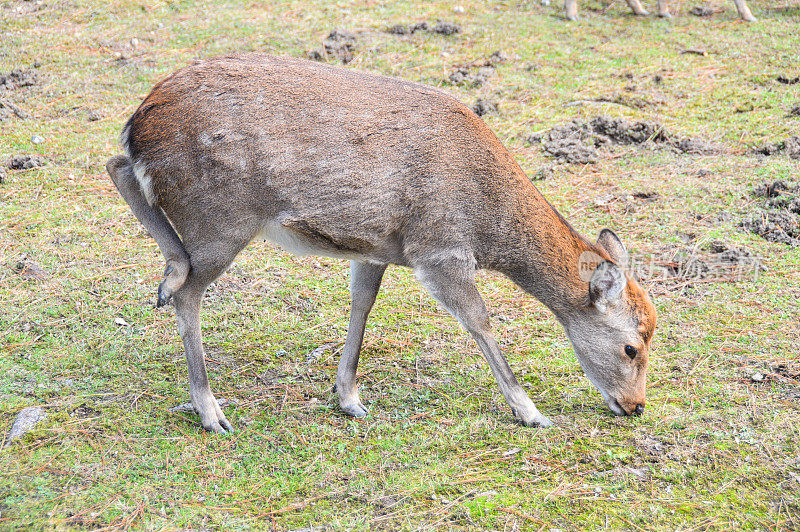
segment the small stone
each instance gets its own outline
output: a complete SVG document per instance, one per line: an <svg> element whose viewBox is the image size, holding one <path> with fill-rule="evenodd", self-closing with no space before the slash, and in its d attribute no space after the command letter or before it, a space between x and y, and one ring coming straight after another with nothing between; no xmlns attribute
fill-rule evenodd
<svg viewBox="0 0 800 532"><path fill-rule="evenodd" d="M763 374L759 373L755 373L751 376L751 380L754 382L761 382L765 380L765 376Z"/></svg>
<svg viewBox="0 0 800 532"><path fill-rule="evenodd" d="M19 439L32 430L37 425L46 418L46 414L42 407L27 407L22 409L17 415L7 436L5 446L9 446L12 441Z"/></svg>
<svg viewBox="0 0 800 532"><path fill-rule="evenodd" d="M35 135L31 137L31 142L35 144L40 144L45 142L45 138L39 135Z"/></svg>
<svg viewBox="0 0 800 532"><path fill-rule="evenodd" d="M465 12L465 8L463 6L459 5L456 5L452 7L452 11L455 13L459 14L463 14Z"/></svg>
<svg viewBox="0 0 800 532"><path fill-rule="evenodd" d="M116 317L114 320L114 323L119 326L125 326L127 327L131 325L123 318L121 317Z"/></svg>

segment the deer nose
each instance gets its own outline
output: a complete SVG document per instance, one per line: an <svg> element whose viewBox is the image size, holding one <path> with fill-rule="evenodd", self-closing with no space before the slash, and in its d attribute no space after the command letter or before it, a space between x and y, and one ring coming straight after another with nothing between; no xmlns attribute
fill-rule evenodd
<svg viewBox="0 0 800 532"><path fill-rule="evenodd" d="M644 409L644 404L637 404L634 410L634 415L639 416L643 413Z"/></svg>

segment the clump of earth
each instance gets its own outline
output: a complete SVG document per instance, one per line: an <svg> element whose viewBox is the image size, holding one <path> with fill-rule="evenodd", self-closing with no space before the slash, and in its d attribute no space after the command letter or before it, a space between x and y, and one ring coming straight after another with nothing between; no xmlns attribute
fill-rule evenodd
<svg viewBox="0 0 800 532"><path fill-rule="evenodd" d="M555 127L541 134L533 135L528 138L529 143L540 143L545 152L561 161L576 164L587 164L596 163L601 157L600 149L606 149L614 145L637 145L655 147L661 145L667 146L684 153L708 154L720 152L720 148L702 139L677 137L668 133L658 121L637 121L600 115L587 120L577 119Z"/></svg>
<svg viewBox="0 0 800 532"><path fill-rule="evenodd" d="M781 179L770 183L764 183L754 188L752 194L757 197L764 198L764 202L756 213L740 223L740 227L760 236L769 241L787 244L793 247L800 247L800 185L790 185Z"/></svg>
<svg viewBox="0 0 800 532"><path fill-rule="evenodd" d="M9 91L24 87L36 85L40 81L38 73L35 69L25 69L19 68L6 73L0 73L0 90L4 90Z"/></svg>
<svg viewBox="0 0 800 532"><path fill-rule="evenodd" d="M737 281L747 277L757 275L766 269L761 260L756 254L742 247L729 245L721 241L713 241L707 247L691 246L670 247L655 256L652 263L641 265L648 270L641 273L649 278L658 278L678 280L683 283L701 280Z"/></svg>
<svg viewBox="0 0 800 532"><path fill-rule="evenodd" d="M49 163L47 159L38 155L29 155L16 155L5 161L3 165L13 170L24 170L46 166Z"/></svg>
<svg viewBox="0 0 800 532"><path fill-rule="evenodd" d="M503 52L498 50L492 53L488 58L475 61L470 64L458 67L450 73L445 81L453 85L463 85L469 87L479 87L485 84L491 78L495 75L497 66L507 61L507 57Z"/></svg>
<svg viewBox="0 0 800 532"><path fill-rule="evenodd" d="M28 114L15 104L11 102L0 99L0 122L13 116L21 119L25 119L29 118Z"/></svg>
<svg viewBox="0 0 800 532"><path fill-rule="evenodd" d="M418 31L422 31L449 36L460 32L461 28L456 24L448 22L440 21L432 24L426 21L410 24L396 24L389 27L384 30L386 33L398 35L408 35L413 34Z"/></svg>
<svg viewBox="0 0 800 532"><path fill-rule="evenodd" d="M769 156L785 154L790 158L800 160L800 135L795 135L788 138L784 141L766 144L760 147L755 149L755 153ZM800 115L800 104L798 104L797 114Z"/></svg>
<svg viewBox="0 0 800 532"><path fill-rule="evenodd" d="M484 98L478 98L472 108L473 112L479 116L483 116L487 114L499 114L499 103L493 100Z"/></svg>
<svg viewBox="0 0 800 532"><path fill-rule="evenodd" d="M308 59L319 61L323 61L332 58L340 61L344 64L350 63L353 59L357 50L357 36L353 33L346 31L334 29L329 34L323 42L322 50L318 49L307 52Z"/></svg>
<svg viewBox="0 0 800 532"><path fill-rule="evenodd" d="M800 117L800 101L797 101L792 107L788 113L787 116L792 117Z"/></svg>

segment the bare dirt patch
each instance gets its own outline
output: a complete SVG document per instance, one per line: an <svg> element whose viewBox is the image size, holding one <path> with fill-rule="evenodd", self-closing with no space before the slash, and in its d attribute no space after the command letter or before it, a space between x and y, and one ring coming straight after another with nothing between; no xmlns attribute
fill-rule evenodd
<svg viewBox="0 0 800 532"><path fill-rule="evenodd" d="M0 122L1 122L13 116L15 116L23 120L29 118L29 115L18 106L12 102L5 100L0 99Z"/></svg>
<svg viewBox="0 0 800 532"><path fill-rule="evenodd" d="M780 180L770 183L764 183L754 188L752 194L757 197L765 198L759 212L740 223L740 227L769 241L787 244L793 247L800 247L800 185L789 185L785 181Z"/></svg>
<svg viewBox="0 0 800 532"><path fill-rule="evenodd" d="M541 134L531 135L527 140L531 143L541 143L543 150L548 154L564 162L576 164L589 164L597 162L600 158L607 157L612 147L616 145L632 145L648 148L667 147L681 153L702 154L718 153L721 149L712 143L698 138L681 138L667 132L658 121L636 121L599 115L587 121L576 119L553 128Z"/></svg>
<svg viewBox="0 0 800 532"><path fill-rule="evenodd" d="M788 138L784 141L766 144L758 148L756 148L755 153L768 156L781 155L785 154L790 158L800 160L800 136L795 135ZM800 115L800 106L797 111Z"/></svg>
<svg viewBox="0 0 800 532"><path fill-rule="evenodd" d="M397 35L410 35L420 31L449 36L455 34L460 33L461 29L459 25L450 22L442 21L438 21L435 23L430 23L426 21L410 24L395 24L386 28L384 31L387 33Z"/></svg>
<svg viewBox="0 0 800 532"><path fill-rule="evenodd" d="M461 85L469 87L479 87L484 85L492 78L496 76L496 68L507 61L507 55L499 50L497 50L484 59L480 59L467 64L457 66L448 76L444 81L453 85Z"/></svg>
<svg viewBox="0 0 800 532"><path fill-rule="evenodd" d="M26 154L24 155L16 155L5 161L1 166L4 166L12 170L24 170L44 167L48 165L49 163L48 159L39 155L31 154Z"/></svg>
<svg viewBox="0 0 800 532"><path fill-rule="evenodd" d="M500 114L499 103L495 100L484 98L478 98L472 108L473 112L479 116L483 116L489 114Z"/></svg>
<svg viewBox="0 0 800 532"><path fill-rule="evenodd" d="M318 61L337 60L344 64L351 62L354 58L358 48L357 42L358 38L356 34L345 30L333 29L323 42L322 48L308 51L307 56L309 59Z"/></svg>
<svg viewBox="0 0 800 532"><path fill-rule="evenodd" d="M40 77L38 73L35 69L27 69L19 68L6 73L0 73L0 91L10 91L25 87L37 85L40 81Z"/></svg>

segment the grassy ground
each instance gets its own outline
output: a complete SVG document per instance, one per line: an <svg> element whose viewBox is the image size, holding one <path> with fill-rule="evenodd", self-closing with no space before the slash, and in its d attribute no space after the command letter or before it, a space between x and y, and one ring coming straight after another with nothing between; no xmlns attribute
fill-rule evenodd
<svg viewBox="0 0 800 532"><path fill-rule="evenodd" d="M0 73L38 63L39 84L0 93L31 116L0 122L0 158L36 152L53 162L45 168L9 171L0 193L0 438L23 406L44 405L49 416L37 429L0 452L0 529L177 529L422 528L695 530L754 529L787 530L800 528L800 251L736 229L758 202L749 192L758 182L798 178L799 161L750 155L750 147L800 133L800 117L785 116L800 96L800 85L780 84L777 75L800 76L800 10L796 3L751 2L759 23L742 24L727 1L712 18L691 17L688 5L673 2L674 19L632 18L623 3L582 3L581 22L566 24L559 8L534 2L462 1L463 13L448 2L321 1L212 2L144 0L11 2L0 6ZM582 373L560 327L544 307L492 272L479 275L499 340L512 366L542 412L558 423L548 431L517 426L471 338L416 284L408 270L389 269L368 327L359 379L372 411L364 421L346 418L337 410L331 389L349 306L346 263L326 258L296 258L266 244L253 244L207 294L203 322L212 386L238 432L227 438L203 433L193 415L171 413L170 408L188 400L186 373L172 308L152 309L163 260L103 172L122 124L156 80L194 58L250 49L304 57L335 28L358 31L356 56L349 66L441 86L470 105L480 96L498 100L501 113L484 117L531 175L549 168L538 186L580 231L593 235L606 225L617 231L638 259L662 265L687 249L708 259L707 245L716 239L759 255L766 269L758 275L664 276L662 267L645 280L660 311L644 417L615 419ZM565 121L600 114L658 120L678 135L706 138L724 148L720 155L686 155L663 149L622 149L592 165L556 164L525 138ZM485 59L497 49L508 57L485 87L452 86L443 81L454 68ZM386 25L439 19L461 24L460 34L395 36L382 32ZM44 273L21 274L17 265L38 264ZM655 202L638 200L631 193L658 192ZM685 49L705 49L706 55L682 54Z"/></svg>

